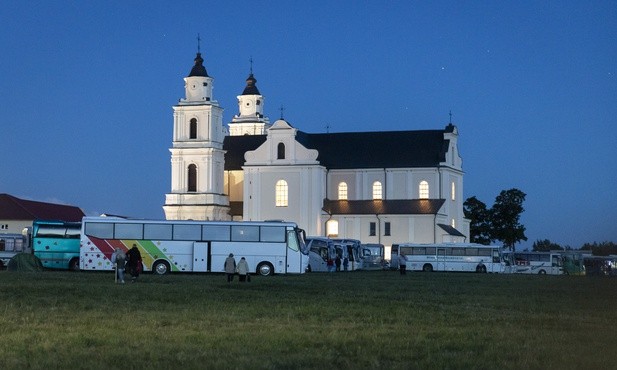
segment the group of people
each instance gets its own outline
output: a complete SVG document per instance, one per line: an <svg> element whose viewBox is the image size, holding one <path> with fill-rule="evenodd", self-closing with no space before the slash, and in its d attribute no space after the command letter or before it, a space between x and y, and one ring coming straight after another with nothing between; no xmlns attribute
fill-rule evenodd
<svg viewBox="0 0 617 370"><path fill-rule="evenodd" d="M236 273L238 274L240 282L250 282L249 267L245 257L241 257L240 261L236 264L236 262L233 253L230 253L226 259L224 263L224 268L227 278L227 282L230 283L232 282Z"/></svg>
<svg viewBox="0 0 617 370"><path fill-rule="evenodd" d="M341 271L341 264L343 267L343 271L348 271L349 260L345 256L342 260L338 254L335 259L329 258L326 261L328 272Z"/></svg>
<svg viewBox="0 0 617 370"><path fill-rule="evenodd" d="M126 269L131 276L131 281L136 282L138 277L142 270L142 259L140 251L134 243L132 247L125 253L121 248L117 247L114 251L111 257L111 261L114 265L116 270L115 279L116 283L125 284L125 271Z"/></svg>

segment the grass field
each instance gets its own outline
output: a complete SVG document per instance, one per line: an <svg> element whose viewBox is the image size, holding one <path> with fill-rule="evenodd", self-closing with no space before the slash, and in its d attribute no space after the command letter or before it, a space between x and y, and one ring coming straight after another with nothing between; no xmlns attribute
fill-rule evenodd
<svg viewBox="0 0 617 370"><path fill-rule="evenodd" d="M491 368L535 369L616 368L617 279L564 276L542 276L430 273L409 273L405 277L389 271L309 274L298 276L255 277L249 284L227 284L223 275L142 275L136 284L114 285L112 273L80 272L19 273L0 271L0 368L76 368L159 368L196 369L211 368L266 369L309 368Z"/></svg>

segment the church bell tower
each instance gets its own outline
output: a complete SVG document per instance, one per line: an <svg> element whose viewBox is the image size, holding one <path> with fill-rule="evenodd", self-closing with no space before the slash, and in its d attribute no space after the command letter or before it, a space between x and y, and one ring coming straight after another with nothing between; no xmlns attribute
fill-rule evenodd
<svg viewBox="0 0 617 370"><path fill-rule="evenodd" d="M239 113L233 117L232 122L228 123L230 136L255 135L265 135L268 129L271 125L268 118L263 115L264 107L264 98L260 93L256 85L257 81L253 75L252 66L252 58L251 60L251 69L250 74L246 81L246 86L241 95L237 96L238 102Z"/></svg>
<svg viewBox="0 0 617 370"><path fill-rule="evenodd" d="M184 78L185 84L185 97L174 107L173 138L171 151L171 192L166 195L164 209L166 220L230 220L229 209L229 197L223 193L224 165L224 157L223 142L225 135L223 124L223 109L213 98L213 78L209 76L203 64L204 61L198 47L193 66L188 76Z"/></svg>

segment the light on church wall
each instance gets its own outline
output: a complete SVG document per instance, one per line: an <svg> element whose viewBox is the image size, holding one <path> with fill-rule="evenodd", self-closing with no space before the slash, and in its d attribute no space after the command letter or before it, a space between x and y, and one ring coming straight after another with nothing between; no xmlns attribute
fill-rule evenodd
<svg viewBox="0 0 617 370"><path fill-rule="evenodd" d="M339 233L338 227L339 225L337 220L331 219L326 222L326 231L327 237L338 237L338 233Z"/></svg>

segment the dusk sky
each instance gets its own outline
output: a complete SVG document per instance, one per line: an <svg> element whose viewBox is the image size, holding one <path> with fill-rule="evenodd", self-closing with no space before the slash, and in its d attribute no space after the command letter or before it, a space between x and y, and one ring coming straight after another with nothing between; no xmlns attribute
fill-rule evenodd
<svg viewBox="0 0 617 370"><path fill-rule="evenodd" d="M184 95L184 79L192 68L199 33L205 68L214 80L214 97L224 109L225 124L237 113L236 96L242 93L253 59L253 71L271 123L280 118L282 105L286 121L307 133L443 129L450 120L459 128L459 147L463 161L465 198L475 196L490 207L501 190L518 188L527 194L522 219L529 241L517 247L530 249L533 242L541 238L577 248L586 242L617 241L617 1L195 1L8 1L0 9L0 123L0 192L26 199L78 205L88 215L107 213L162 220L165 194L171 191L170 158L174 106ZM393 153L404 148L382 148Z"/></svg>

